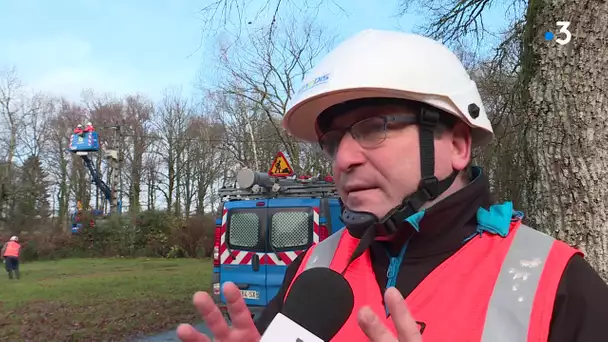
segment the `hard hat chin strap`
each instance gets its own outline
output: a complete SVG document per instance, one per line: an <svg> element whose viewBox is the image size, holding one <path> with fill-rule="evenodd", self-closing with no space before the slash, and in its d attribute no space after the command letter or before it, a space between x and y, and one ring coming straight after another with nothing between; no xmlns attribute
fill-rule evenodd
<svg viewBox="0 0 608 342"><path fill-rule="evenodd" d="M372 213L353 211L343 206L343 210L341 218L352 235L358 237L360 241L342 272L343 275L351 263L364 253L374 240L377 235L392 235L398 232L401 228L405 219L418 212L424 204L435 199L452 185L458 174L456 169L445 179L439 181L434 174L435 159L434 152L434 132L441 117L437 111L423 107L418 114L417 121L419 132L421 179L417 190L403 200L401 204L389 211L381 220Z"/></svg>
<svg viewBox="0 0 608 342"><path fill-rule="evenodd" d="M401 227L405 219L418 212L424 204L435 199L451 186L458 175L458 171L454 170L450 176L440 182L434 174L435 165L434 142L434 132L439 122L440 114L435 110L423 106L417 116L417 123L419 130L421 180L417 190L403 200L401 204L389 211L381 220L372 213L361 211L354 211L343 207L342 220L351 232L358 236L367 235L368 231L380 232L389 235L395 234ZM378 234L368 233L372 237Z"/></svg>

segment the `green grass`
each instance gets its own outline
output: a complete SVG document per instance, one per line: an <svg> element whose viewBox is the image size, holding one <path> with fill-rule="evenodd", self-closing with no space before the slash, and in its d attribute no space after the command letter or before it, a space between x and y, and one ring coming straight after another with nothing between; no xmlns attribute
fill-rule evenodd
<svg viewBox="0 0 608 342"><path fill-rule="evenodd" d="M21 280L9 280L4 268L0 269L0 336L2 340L59 341L76 341L127 340L133 336L174 328L181 322L189 322L198 320L191 302L192 295L199 290L209 291L212 265L210 260L183 259L143 259L70 259L55 261L45 261L21 264Z"/></svg>

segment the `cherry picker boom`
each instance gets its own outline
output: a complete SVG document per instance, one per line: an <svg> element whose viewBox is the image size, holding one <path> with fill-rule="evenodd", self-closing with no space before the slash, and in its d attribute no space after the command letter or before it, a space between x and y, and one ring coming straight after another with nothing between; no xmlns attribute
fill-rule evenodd
<svg viewBox="0 0 608 342"><path fill-rule="evenodd" d="M122 204L116 195L116 190L118 182L118 167L119 160L118 155L118 151L109 149L105 151L105 158L109 161L111 166L115 171L111 186L105 183L93 164L93 162L89 156L89 153L99 151L100 147L98 133L94 131L87 131L72 134L69 146L68 151L81 157L91 176L93 182L101 192L106 200L108 201L111 212L121 213L122 209ZM79 229L79 224L72 224L72 232ZM74 214L75 218L79 215L80 209ZM100 211L96 210L98 216Z"/></svg>
<svg viewBox="0 0 608 342"><path fill-rule="evenodd" d="M77 152L77 155L80 155L85 165L88 169L93 181L100 190L111 207L112 203L112 190L101 178L94 167L92 160L89 158L88 154L81 154ZM120 208L116 211L120 212Z"/></svg>

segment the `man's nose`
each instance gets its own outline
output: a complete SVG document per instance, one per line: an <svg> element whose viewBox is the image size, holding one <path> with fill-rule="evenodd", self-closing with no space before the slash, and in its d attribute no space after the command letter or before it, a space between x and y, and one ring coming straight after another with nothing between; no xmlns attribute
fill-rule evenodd
<svg viewBox="0 0 608 342"><path fill-rule="evenodd" d="M335 154L334 161L334 166L337 172L346 172L351 169L359 165L361 165L365 162L365 158L362 147L360 145L352 136L350 133L346 133L340 142Z"/></svg>

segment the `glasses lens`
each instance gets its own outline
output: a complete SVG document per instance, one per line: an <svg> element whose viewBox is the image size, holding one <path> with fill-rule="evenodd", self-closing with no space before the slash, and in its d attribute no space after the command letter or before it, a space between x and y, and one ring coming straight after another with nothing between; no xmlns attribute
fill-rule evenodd
<svg viewBox="0 0 608 342"><path fill-rule="evenodd" d="M324 153L331 157L335 156L339 145L345 132L342 130L333 130L335 131L330 131L325 134L320 138L319 143L321 148Z"/></svg>
<svg viewBox="0 0 608 342"><path fill-rule="evenodd" d="M351 130L352 134L355 139L361 146L366 147L373 147L383 142L386 137L386 130L387 122L386 118L382 117L372 117L363 120L359 122L352 126Z"/></svg>

